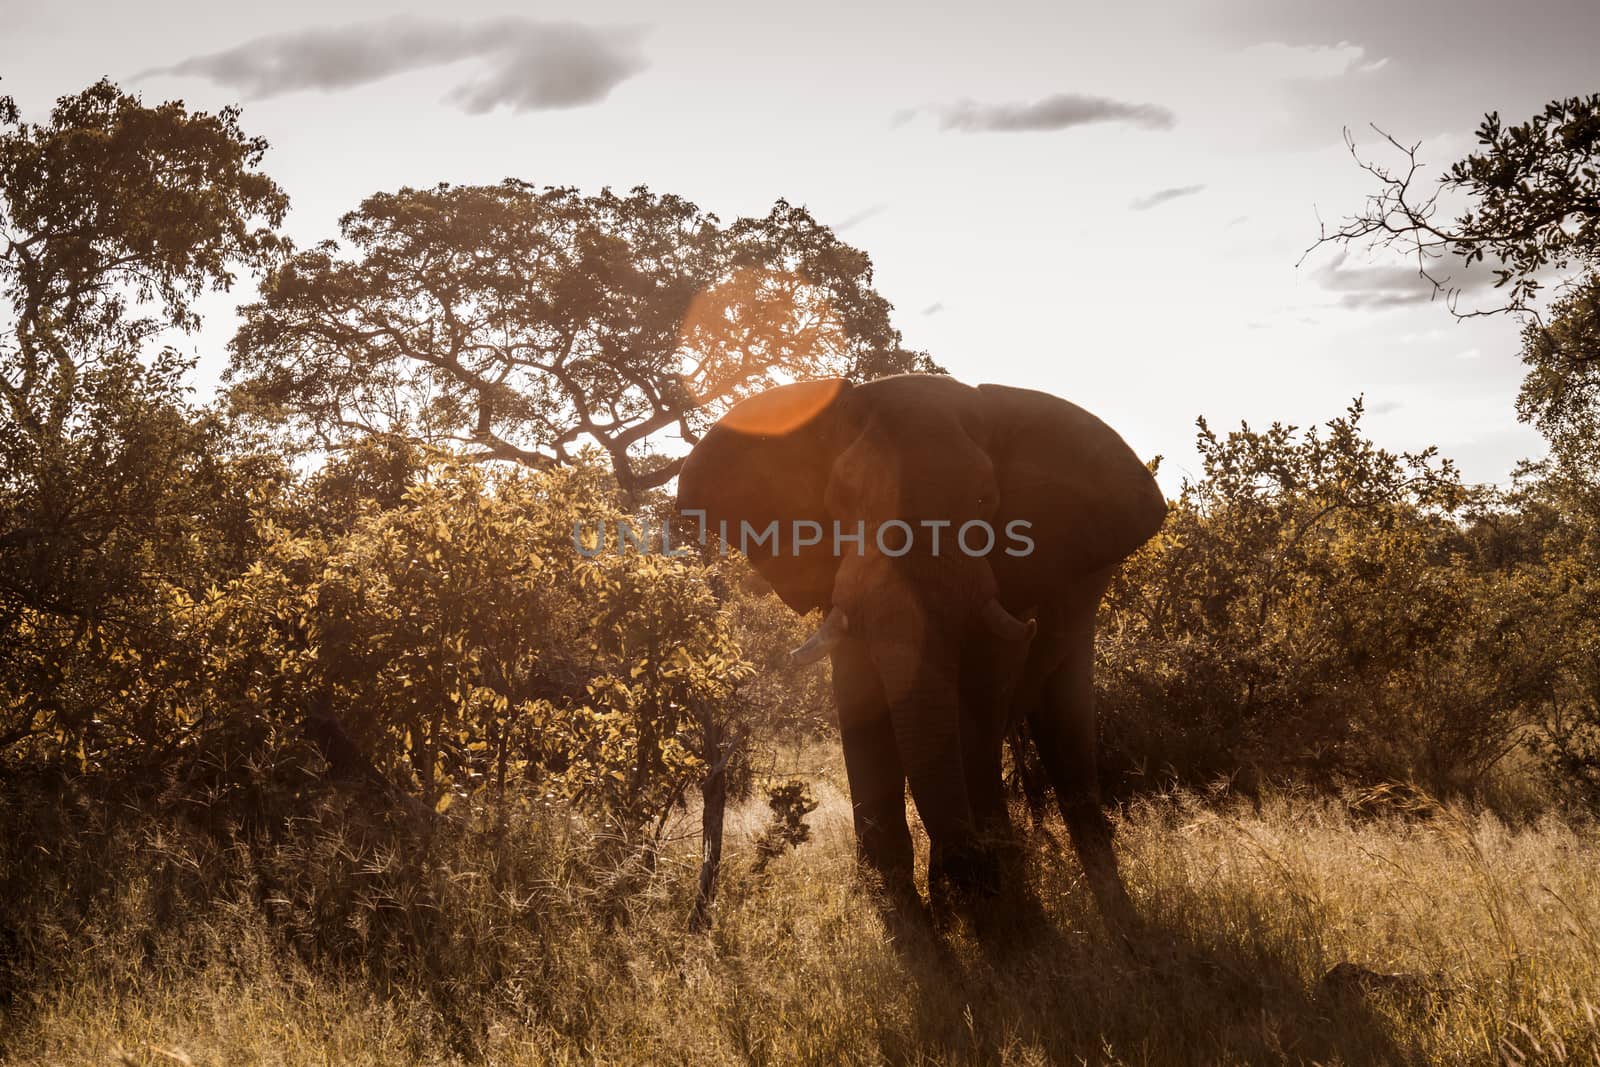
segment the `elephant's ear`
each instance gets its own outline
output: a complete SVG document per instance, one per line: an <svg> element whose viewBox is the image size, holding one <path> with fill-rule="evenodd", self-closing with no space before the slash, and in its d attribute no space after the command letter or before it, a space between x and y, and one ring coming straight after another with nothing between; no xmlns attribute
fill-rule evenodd
<svg viewBox="0 0 1600 1067"><path fill-rule="evenodd" d="M772 389L736 404L696 445L677 479L679 511L703 510L711 543L725 527L730 549L740 548L742 530L749 531L743 539L748 558L786 604L800 613L829 604L838 561L832 546L832 525L824 501L832 464L850 437L847 427L852 385L842 378L797 383ZM819 524L819 543L795 550L794 523L807 520ZM776 539L763 537L776 522ZM817 531L805 530L807 540Z"/></svg>
<svg viewBox="0 0 1600 1067"><path fill-rule="evenodd" d="M1148 468L1114 430L1089 412L1056 396L1036 391L996 385L980 385L979 390L999 491L999 523L1026 520L1037 558L1021 561L1029 575L1081 574L1119 563L1155 534L1166 517L1166 500Z"/></svg>

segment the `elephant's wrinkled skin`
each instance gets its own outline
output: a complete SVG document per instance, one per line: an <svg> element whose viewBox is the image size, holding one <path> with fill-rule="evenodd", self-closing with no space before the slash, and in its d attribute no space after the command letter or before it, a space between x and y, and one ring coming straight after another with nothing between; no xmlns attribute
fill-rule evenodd
<svg viewBox="0 0 1600 1067"><path fill-rule="evenodd" d="M1006 829L1000 755L1007 732L1024 716L1102 911L1117 918L1129 911L1097 791L1092 674L1094 614L1115 567L1161 527L1167 504L1147 468L1114 431L1086 411L1046 393L995 385L968 386L942 375L904 375L855 386L837 379L771 389L736 406L697 444L679 476L679 508L703 510L710 528L783 524L781 541L748 547L752 562L790 608L827 614L818 636L796 655L830 651L859 850L893 892L912 893L913 858L904 800L906 781L933 845L932 875L970 886L993 880L990 834ZM789 534L794 520L812 520L831 533L836 519L849 531L865 522L865 552L831 538L798 549ZM1001 536L987 555L969 555L952 544L956 529L980 518ZM893 518L914 528L913 550L895 558L878 547L873 531ZM936 556L928 523L947 522ZM1033 550L1004 535L1008 529L1024 529ZM898 528L885 541L891 553L904 541Z"/></svg>

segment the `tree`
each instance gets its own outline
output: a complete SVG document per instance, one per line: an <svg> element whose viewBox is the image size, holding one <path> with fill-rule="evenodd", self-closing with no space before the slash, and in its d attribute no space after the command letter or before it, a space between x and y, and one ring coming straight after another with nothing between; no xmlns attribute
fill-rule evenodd
<svg viewBox="0 0 1600 1067"><path fill-rule="evenodd" d="M118 690L104 673L132 661L111 653L111 633L157 635L150 576L161 571L204 582L202 539L190 538L196 523L227 505L225 435L218 421L200 416L186 402L182 381L189 365L171 350L145 351L165 330L191 330L199 323L192 302L203 290L228 288L236 265L262 267L280 250L276 227L288 204L282 190L256 169L267 146L241 132L237 110L192 114L178 102L149 107L104 80L58 101L46 124L24 123L13 100L0 97L0 573L0 632L5 682L0 747L52 728L72 738Z"/></svg>
<svg viewBox="0 0 1600 1067"><path fill-rule="evenodd" d="M58 440L68 431L84 367L104 358L134 353L159 332L198 326L191 300L206 288L225 289L233 283L232 264L263 266L281 246L272 231L287 209L287 197L257 167L266 149L265 141L243 135L235 108L214 115L187 112L177 101L150 108L104 79L80 93L59 99L47 125L24 124L12 98L0 98L0 288L12 326L0 348L0 392L15 430L39 441Z"/></svg>
<svg viewBox="0 0 1600 1067"><path fill-rule="evenodd" d="M1507 128L1497 113L1487 113L1476 134L1482 149L1453 164L1430 191L1422 181L1417 144L1407 147L1388 134L1382 135L1405 159L1398 168L1361 160L1348 131L1345 137L1359 165L1380 181L1379 189L1368 197L1365 207L1331 231L1325 227L1312 250L1328 243L1398 249L1416 260L1420 274L1446 295L1454 311L1460 294L1436 268L1436 261L1451 254L1465 265L1492 260L1497 287L1506 289L1506 302L1499 307L1457 314L1526 311L1542 286L1541 273L1575 266L1592 272L1600 268L1600 94L1554 101L1527 122ZM1447 194L1465 196L1470 206L1452 222L1441 220L1440 197Z"/></svg>
<svg viewBox="0 0 1600 1067"><path fill-rule="evenodd" d="M886 301L871 288L872 263L800 208L780 200L766 216L724 223L682 198L637 188L622 196L607 189L596 195L508 180L498 185L402 190L370 197L340 221L349 256L332 240L292 257L268 279L232 344L234 395L242 409L311 428L331 447L356 435L395 434L462 449L473 458L512 460L536 467L569 463L581 442L595 442L607 453L623 489L632 493L670 481L679 462L650 451L651 437L674 426L690 441L732 400L781 379L835 374L860 378L934 366L924 356L903 350Z"/></svg>
<svg viewBox="0 0 1600 1067"><path fill-rule="evenodd" d="M267 145L242 133L234 108L215 115L187 112L180 102L150 108L105 80L57 102L47 125L23 123L11 98L0 98L0 371L0 584L35 608L74 614L81 605L68 592L72 576L91 563L104 580L88 586L106 593L115 556L105 546L119 532L152 533L181 466L215 448L215 426L202 427L183 399L186 362L170 349L147 355L145 346L164 331L196 328L192 300L205 289L226 289L234 281L233 265L264 266L281 247L271 228L281 221L288 199L256 168ZM179 509L192 515L194 500Z"/></svg>
<svg viewBox="0 0 1600 1067"><path fill-rule="evenodd" d="M1316 245L1360 243L1403 251L1415 258L1420 273L1446 295L1451 310L1459 316L1512 313L1523 319L1521 356L1527 370L1517 401L1518 417L1539 427L1553 449L1544 476L1589 482L1589 497L1600 491L1592 476L1600 454L1600 205L1600 94L1553 101L1538 116L1508 128L1496 113L1487 114L1476 135L1482 149L1453 164L1430 193L1421 189L1416 149L1387 138L1407 161L1400 170L1360 161L1381 183L1364 208L1331 232L1325 229ZM1507 294L1501 306L1461 311L1459 294L1437 270L1436 261L1449 254L1468 264L1492 261L1497 286ZM1551 272L1570 272L1546 314L1533 304ZM1440 196L1447 193L1466 197L1469 206L1452 224L1440 221Z"/></svg>

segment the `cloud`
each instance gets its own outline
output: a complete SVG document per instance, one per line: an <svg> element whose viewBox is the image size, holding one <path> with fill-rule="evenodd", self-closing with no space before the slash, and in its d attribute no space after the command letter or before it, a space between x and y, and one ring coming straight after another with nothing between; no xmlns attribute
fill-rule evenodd
<svg viewBox="0 0 1600 1067"><path fill-rule="evenodd" d="M1243 49L1244 62L1264 76L1284 80L1330 80L1353 73L1360 74L1372 73L1384 67L1389 61L1388 56L1366 61L1367 52L1362 46L1346 41L1333 45L1292 45L1272 40Z"/></svg>
<svg viewBox="0 0 1600 1067"><path fill-rule="evenodd" d="M1137 211L1145 211L1177 199L1198 194L1207 187L1203 183L1184 186L1164 188L1133 200L1129 204L1130 209Z"/></svg>
<svg viewBox="0 0 1600 1067"><path fill-rule="evenodd" d="M1029 103L982 104L969 100L933 109L938 113L940 129L964 132L1029 132L1052 131L1096 123L1121 122L1150 129L1171 129L1177 121L1173 112L1162 106L1145 103L1133 103L1085 94L1060 93ZM895 115L896 124L904 123L908 114L901 112Z"/></svg>
<svg viewBox="0 0 1600 1067"><path fill-rule="evenodd" d="M877 203L850 214L831 227L835 233L840 233L850 229L884 212L888 207L888 203Z"/></svg>
<svg viewBox="0 0 1600 1067"><path fill-rule="evenodd" d="M577 107L599 101L647 65L637 46L638 31L595 28L571 22L546 22L517 17L504 17L467 24L407 16L261 37L223 51L191 57L170 66L143 72L139 77L158 75L200 76L258 98L307 89L333 91L362 85L405 72L474 59L484 68L480 74L455 86L446 98L469 113L483 113L503 105L515 111Z"/></svg>
<svg viewBox="0 0 1600 1067"><path fill-rule="evenodd" d="M1455 301L1458 313L1503 309L1507 294L1498 288L1497 266L1481 263L1469 266L1453 256L1429 259L1427 272L1440 283L1438 287L1420 273L1415 258L1381 266L1348 266L1349 251L1341 251L1331 261L1309 272L1313 280L1323 289L1337 294L1339 307L1383 310L1438 301ZM1560 271L1547 267L1531 276L1547 287L1561 278ZM1443 334L1411 332L1403 337L1419 341L1433 340ZM1472 349L1460 358L1472 358Z"/></svg>
<svg viewBox="0 0 1600 1067"><path fill-rule="evenodd" d="M945 310L945 304L941 301L937 301L923 309L923 315L930 316L937 314Z"/></svg>
<svg viewBox="0 0 1600 1067"><path fill-rule="evenodd" d="M1404 405L1403 402L1395 400L1387 400L1367 405L1366 410L1374 415L1381 415L1390 414L1401 409Z"/></svg>
<svg viewBox="0 0 1600 1067"><path fill-rule="evenodd" d="M1347 266L1348 253L1342 252L1328 264L1311 272L1315 282L1324 289L1337 294L1339 306L1361 309L1388 309L1429 302L1442 296L1428 279L1421 275L1416 265ZM1484 270L1471 275L1458 271L1451 277L1448 264L1434 264L1432 271L1448 289L1466 292L1488 288L1495 280Z"/></svg>

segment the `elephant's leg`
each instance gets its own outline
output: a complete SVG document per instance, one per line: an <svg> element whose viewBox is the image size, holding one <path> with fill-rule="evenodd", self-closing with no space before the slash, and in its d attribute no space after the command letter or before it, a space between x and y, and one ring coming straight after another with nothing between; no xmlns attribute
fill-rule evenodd
<svg viewBox="0 0 1600 1067"><path fill-rule="evenodd" d="M1101 807L1096 766L1097 736L1093 687L1094 627L1096 610L1110 577L1110 571L1092 576L1075 590L1062 610L1062 660L1045 682L1042 702L1028 716L1028 727L1057 796L1058 803L1102 915L1113 925L1127 925L1134 917L1118 868L1112 844L1111 827Z"/></svg>
<svg viewBox="0 0 1600 1067"><path fill-rule="evenodd" d="M968 888L984 897L990 897L1018 879L1022 868L1021 848L1012 831L1004 785L1002 754L1004 741L1003 732L993 705L991 701L976 708L964 709L962 720L962 743L967 791L978 836L979 851L967 876Z"/></svg>
<svg viewBox="0 0 1600 1067"><path fill-rule="evenodd" d="M988 641L980 641L964 649L961 674L961 744L967 792L976 829L986 839L1003 835L1009 825L1003 782L1002 754L1006 708L1001 705L1010 697L999 673L995 650Z"/></svg>
<svg viewBox="0 0 1600 1067"><path fill-rule="evenodd" d="M934 652L921 648L911 651L903 646L874 648L873 662L882 679L893 725L895 744L919 816L930 842L929 875L930 896L946 883L962 892L990 881L969 795L959 684L959 666L950 652Z"/></svg>
<svg viewBox="0 0 1600 1067"><path fill-rule="evenodd" d="M833 684L838 707L859 857L881 876L891 896L915 896L913 851L905 804L906 775L901 765L886 701L863 642L848 638L833 653Z"/></svg>
<svg viewBox="0 0 1600 1067"><path fill-rule="evenodd" d="M1011 830L1009 807L1004 785L1003 752L1007 736L1019 723L1018 713L1026 698L1021 685L1029 650L981 633L965 647L962 662L962 745L968 792L975 824L981 836L991 842L1006 842Z"/></svg>
<svg viewBox="0 0 1600 1067"><path fill-rule="evenodd" d="M1002 757L1003 737L992 720L994 716L987 707L963 713L962 740L968 796L972 806L974 821L980 835L987 839L1005 838L1009 830L1009 815L1004 790Z"/></svg>

